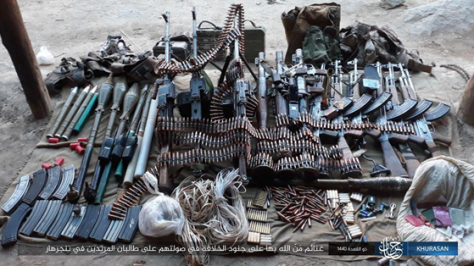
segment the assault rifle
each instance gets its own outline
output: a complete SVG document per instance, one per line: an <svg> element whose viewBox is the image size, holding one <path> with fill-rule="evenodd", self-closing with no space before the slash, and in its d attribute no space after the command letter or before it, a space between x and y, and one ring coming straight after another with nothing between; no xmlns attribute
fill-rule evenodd
<svg viewBox="0 0 474 266"><path fill-rule="evenodd" d="M341 70L340 61L335 61L335 72L333 76L333 80L331 93L331 97L329 100L330 105L334 108L337 115L332 121L333 126L339 135L338 141L337 143L339 152L335 155L335 159L338 159L340 165L337 165L343 177L347 177L358 178L362 176L362 170L358 158L354 157L345 137L349 136L356 139L362 138L363 134L362 130L358 129L351 129L346 131L345 128L344 118L342 114L346 108L352 104L352 100L344 96L342 91L341 76L342 75ZM327 111L325 112L332 116L334 111Z"/></svg>
<svg viewBox="0 0 474 266"><path fill-rule="evenodd" d="M408 177L408 174L401 163L393 147L390 142L390 140L396 141L398 143L406 143L408 140L408 136L406 136L394 133L388 133L393 130L391 126L388 122L387 110L395 111L399 110L398 93L395 86L395 81L393 75L393 68L391 64L388 64L389 70L389 74L385 80L386 92L392 95L390 100L380 112L380 114L377 120L378 125L383 131L379 139L382 148L384 161L385 166L390 170L392 176ZM383 77L382 66L378 65L378 69L380 77ZM396 115L397 117L401 117L403 115ZM404 114L407 113L399 112Z"/></svg>
<svg viewBox="0 0 474 266"><path fill-rule="evenodd" d="M406 119L413 121L416 134L421 140L413 138L415 143L420 144L429 150L430 154L434 157L441 155L439 148L435 141L448 146L451 144L451 139L440 136L431 130L432 126L431 122L440 119L449 113L451 107L441 102L436 108L429 112L426 111L432 106L432 102L428 100L422 100ZM399 66L401 74L400 81L401 88L404 98L414 100L417 98L415 89L411 80L408 70L404 70L401 64ZM408 166L412 173L416 166L416 162L412 161ZM406 153L407 147L402 147ZM409 153L408 155L409 159L411 156Z"/></svg>
<svg viewBox="0 0 474 266"><path fill-rule="evenodd" d="M360 91L361 87L359 82L362 77L359 77L357 65L357 59L356 59L348 64L354 65L354 70L349 73L349 91L352 92L352 101L355 103L346 111L344 115L349 117L353 115L351 122L352 126L363 131L363 135L369 135L372 139L376 140L381 136L381 132L377 129L372 127L368 122L363 119L367 117L361 113L366 110L369 108L373 111L380 109L385 101L385 98L377 98L371 103L372 98L371 89L366 89L367 93L364 93L361 97ZM373 176L378 176L382 174L389 174L390 170L379 164L374 160L362 154L363 158L372 162L373 164L373 168L370 175ZM357 142L359 147L364 147L366 142L365 141L364 136L362 136ZM346 135L350 135L350 133L346 133Z"/></svg>

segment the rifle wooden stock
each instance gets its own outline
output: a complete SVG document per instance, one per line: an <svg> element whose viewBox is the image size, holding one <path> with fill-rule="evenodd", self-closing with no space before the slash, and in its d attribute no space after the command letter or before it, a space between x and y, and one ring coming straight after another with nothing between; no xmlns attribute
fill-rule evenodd
<svg viewBox="0 0 474 266"><path fill-rule="evenodd" d="M412 151L408 145L400 145L400 150L405 160L405 164L409 177L409 178L413 178L418 167L419 167L420 163L416 156L414 155Z"/></svg>
<svg viewBox="0 0 474 266"><path fill-rule="evenodd" d="M173 190L174 189L171 181L169 177L168 165L165 164L160 167L159 172L159 190L170 194ZM164 154L169 152L169 145L166 145L161 148L161 154Z"/></svg>
<svg viewBox="0 0 474 266"><path fill-rule="evenodd" d="M378 139L381 135L381 131L380 131L376 129L366 129L363 131L364 135L367 135L374 139Z"/></svg>
<svg viewBox="0 0 474 266"><path fill-rule="evenodd" d="M409 141L412 143L419 145L421 145L421 146L425 144L425 139L422 137L417 135L411 134L410 133L408 140Z"/></svg>
<svg viewBox="0 0 474 266"><path fill-rule="evenodd" d="M388 136L389 139L392 143L403 144L407 143L409 139L409 137L408 135L404 135L396 133L389 133Z"/></svg>
<svg viewBox="0 0 474 266"><path fill-rule="evenodd" d="M391 171L391 175L394 176L408 177L408 173L406 171L403 167L397 155L396 154L394 149L388 140L384 140L380 139L380 143L383 151L384 165Z"/></svg>
<svg viewBox="0 0 474 266"><path fill-rule="evenodd" d="M346 130L348 131L344 131L344 135L345 137L349 137L357 139L359 139L363 137L364 133L362 130Z"/></svg>
<svg viewBox="0 0 474 266"><path fill-rule="evenodd" d="M400 101L399 99L397 90L395 85L387 85L387 92L391 93L392 95L391 99L392 105L400 105Z"/></svg>
<svg viewBox="0 0 474 266"><path fill-rule="evenodd" d="M405 100L411 98L408 92L408 89L406 85L404 84L403 79L401 76L399 79L399 82L401 90L402 95ZM415 99L416 101L416 98Z"/></svg>
<svg viewBox="0 0 474 266"><path fill-rule="evenodd" d="M450 146L452 142L452 140L451 138L442 136L435 133L431 133L431 135L434 141L442 144L446 146Z"/></svg>
<svg viewBox="0 0 474 266"><path fill-rule="evenodd" d="M441 153L438 145L433 141L426 141L426 143L427 147L430 152L432 156L432 157L436 157L441 155Z"/></svg>

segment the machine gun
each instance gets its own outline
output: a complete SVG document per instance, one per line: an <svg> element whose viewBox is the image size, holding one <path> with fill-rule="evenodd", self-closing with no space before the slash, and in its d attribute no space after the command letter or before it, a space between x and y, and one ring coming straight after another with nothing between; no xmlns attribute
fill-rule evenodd
<svg viewBox="0 0 474 266"><path fill-rule="evenodd" d="M158 93L157 97L158 103L158 112L160 117L173 117L173 111L175 104L176 90L174 82L172 80L173 77L169 73L165 73L163 79L163 83L158 89ZM168 175L168 167L166 163L160 166L159 177L159 188L161 191L165 191L169 193L174 189ZM162 15L166 23L165 44L165 61L170 63L171 59L170 38L169 36L170 24L170 12L168 11ZM169 153L170 149L170 143L167 139L162 142L164 144L160 149L161 154Z"/></svg>
<svg viewBox="0 0 474 266"><path fill-rule="evenodd" d="M192 72L192 77L190 83L190 91L182 92L178 94L177 101L178 108L182 117L190 117L195 119L199 119L205 117L209 117L210 105L210 92L206 86L207 81L205 77L201 75L203 70L199 71ZM193 21L193 58L195 61L198 57L197 43L196 22L196 10L194 6L192 11Z"/></svg>

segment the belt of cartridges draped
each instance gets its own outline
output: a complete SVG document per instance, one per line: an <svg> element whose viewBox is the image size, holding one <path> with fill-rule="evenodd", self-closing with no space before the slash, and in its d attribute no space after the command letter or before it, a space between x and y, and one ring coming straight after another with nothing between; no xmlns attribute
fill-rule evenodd
<svg viewBox="0 0 474 266"><path fill-rule="evenodd" d="M244 46L245 41L244 34L244 10L241 4L232 4L230 8L220 35L216 44L213 48L198 56L182 62L176 63L172 61L167 62L161 59L155 67L155 73L160 76L165 73L189 73L196 72L202 69L208 62L212 61L228 47L237 38L239 38L239 50L243 57L245 55ZM233 73L239 75L238 73L244 70L236 68L232 71L229 71L229 74ZM234 20L237 16L239 22L237 28L233 27Z"/></svg>

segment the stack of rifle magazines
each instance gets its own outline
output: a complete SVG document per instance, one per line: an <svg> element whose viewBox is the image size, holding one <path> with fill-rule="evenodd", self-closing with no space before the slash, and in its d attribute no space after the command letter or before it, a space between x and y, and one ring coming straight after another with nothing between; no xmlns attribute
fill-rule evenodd
<svg viewBox="0 0 474 266"><path fill-rule="evenodd" d="M133 239L138 229L138 219L141 206L136 206L130 207L124 220L110 220L107 216L112 206L62 203L60 200L37 200L32 208L24 203L18 207L7 224L6 230L2 236L2 246L7 246L15 243L18 230L20 234L27 236L40 237L46 237L52 240L57 240L61 238L72 239L90 240L95 242L102 243L114 244L119 241L125 243L130 243ZM19 226L25 218L26 220L19 229ZM30 211L30 215L26 218Z"/></svg>

